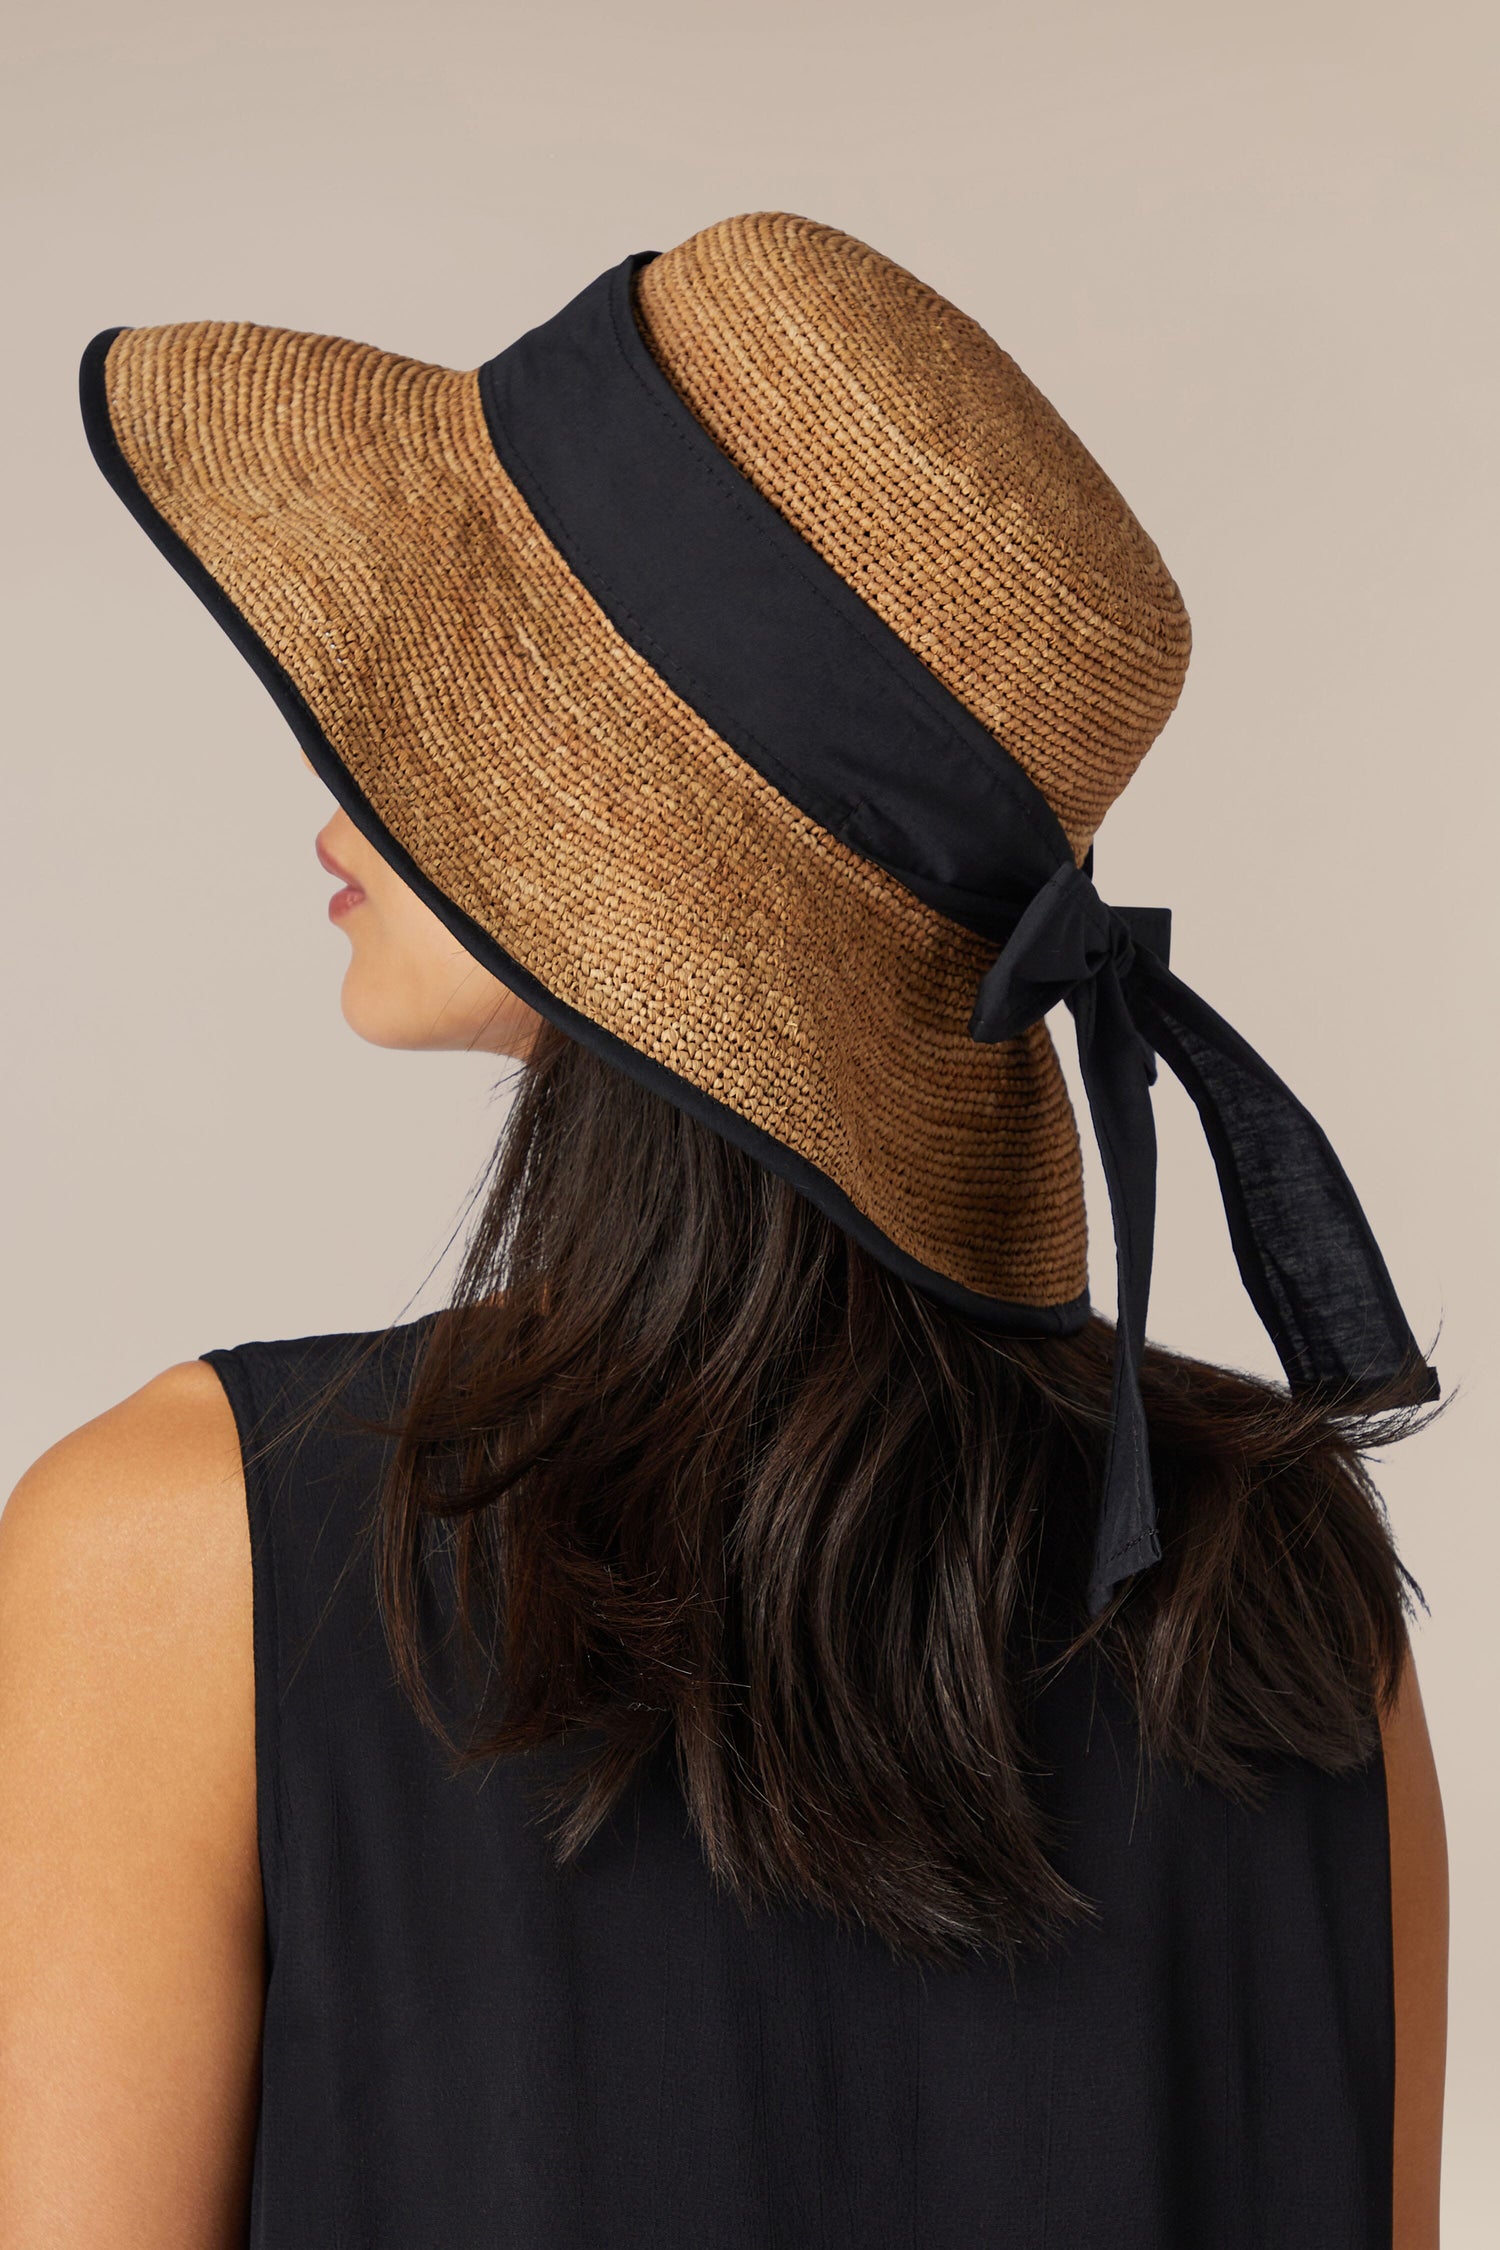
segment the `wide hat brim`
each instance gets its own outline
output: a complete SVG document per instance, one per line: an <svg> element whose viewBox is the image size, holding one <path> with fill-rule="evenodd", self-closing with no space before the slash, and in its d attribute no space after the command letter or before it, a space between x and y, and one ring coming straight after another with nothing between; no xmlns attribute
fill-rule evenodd
<svg viewBox="0 0 1500 2250"><path fill-rule="evenodd" d="M216 322L103 334L84 356L83 410L96 457L130 508L248 656L349 815L480 962L576 1038L755 1154L901 1277L1004 1331L1063 1334L1089 1318L1079 1136L1044 1018L1066 1002L1110 1199L1120 1308L1089 1600L1096 1610L1161 1553L1142 1385L1157 1191L1152 1087L1162 1058L1198 1108L1216 1167L1236 1262L1291 1384L1339 1406L1437 1396L1358 1198L1319 1125L1265 1061L1169 967L1169 914L1108 905L1091 882L1091 836L1177 700L1188 655L1186 611L1156 548L1075 434L984 331L898 267L833 229L768 214L708 229L662 259L629 258L480 369L460 374L340 339Z"/></svg>
<svg viewBox="0 0 1500 2250"><path fill-rule="evenodd" d="M201 322L105 332L87 350L81 376L85 421L96 459L128 507L250 660L333 794L367 837L485 967L570 1034L754 1153L898 1274L1001 1329L1046 1333L1077 1328L1088 1315L1086 1231L1078 1129L1045 1024L988 1047L969 1035L975 990L996 948L810 816L732 746L621 631L544 530L495 450L477 371L453 372L344 339L245 324Z"/></svg>

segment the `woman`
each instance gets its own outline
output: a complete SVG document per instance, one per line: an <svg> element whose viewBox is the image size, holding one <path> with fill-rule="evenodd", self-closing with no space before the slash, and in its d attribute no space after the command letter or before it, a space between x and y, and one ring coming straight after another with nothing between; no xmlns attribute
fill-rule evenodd
<svg viewBox="0 0 1500 2250"><path fill-rule="evenodd" d="M170 1371L43 1458L3 1518L3 1628L5 2239L9 2245L444 2244L1313 2246L1435 2243L1445 1944L1441 1819L1393 1550L1360 1451L1409 1429L1435 1391L1348 1182L1307 1112L1167 965L1167 916L1105 906L1091 880L1093 834L1181 691L1188 620L1156 548L1074 435L984 332L884 257L824 226L764 213L618 267L477 373L460 376L337 339L210 323L105 334L84 358L85 421L105 475L263 676L341 808L318 839L352 951L343 1010L367 1039L517 1057L521 1087L452 1308L384 1335L246 1345ZM1288 1371L1286 1390L1146 1346L1158 1055L1202 1111L1242 1272ZM1121 1317L1111 1330L1089 1312L1078 1138L1043 1016L1070 1006L1113 1205Z"/></svg>

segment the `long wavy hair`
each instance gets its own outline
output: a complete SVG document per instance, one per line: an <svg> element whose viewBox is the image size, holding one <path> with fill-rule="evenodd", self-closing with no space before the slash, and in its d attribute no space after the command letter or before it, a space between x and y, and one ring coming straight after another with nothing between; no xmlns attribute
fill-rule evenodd
<svg viewBox="0 0 1500 2250"><path fill-rule="evenodd" d="M1364 1457L1428 1418L1387 1397L1351 1410L1155 1347L1143 1366L1164 1558L1092 1621L1082 1599L1107 1429L1112 1329L1098 1319L1067 1339L1008 1339L940 1306L881 1268L793 1189L691 1117L547 1028L525 1069L449 1308L432 1320L395 1425L375 1532L380 1603L399 1681L459 1766L570 1744L545 1806L558 1856L576 1858L655 1756L670 1756L709 1868L747 1908L800 1900L870 1928L900 1956L933 1959L1042 1941L1088 1907L1056 1869L1036 1791L1029 1709L1044 1679L1092 1650L1129 1694L1145 1760L1166 1760L1245 1800L1287 1756L1339 1773L1369 1760L1405 1654L1409 1593ZM461 1724L433 1688L430 1574L440 1566L467 1687Z"/></svg>

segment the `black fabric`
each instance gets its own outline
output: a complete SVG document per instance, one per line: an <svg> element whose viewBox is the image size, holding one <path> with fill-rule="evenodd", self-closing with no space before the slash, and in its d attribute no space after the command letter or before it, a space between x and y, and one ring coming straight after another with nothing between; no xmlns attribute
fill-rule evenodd
<svg viewBox="0 0 1500 2250"><path fill-rule="evenodd" d="M1109 910L1088 877L1068 862L1038 891L980 988L970 1028L976 1039L1001 1040L1014 1036L1063 1000L1075 1018L1081 1070L1105 1172L1115 1232L1118 1311L1112 1378L1111 1425L1088 1596L1094 1614L1105 1606L1119 1583L1160 1558L1147 1425L1139 1384L1153 1255L1157 1149L1150 1090L1156 1071L1155 1055L1135 1027L1126 991L1138 944L1126 912ZM1135 922L1161 937L1166 917L1145 911Z"/></svg>
<svg viewBox="0 0 1500 2250"><path fill-rule="evenodd" d="M651 254L641 253L601 276L551 320L520 338L480 370L481 395L496 452L546 533L620 633L715 731L804 812L937 908L985 936L1002 939L1033 892L1071 854L1065 834L1043 795L982 725L735 467L673 389L646 346L633 314L632 279Z"/></svg>
<svg viewBox="0 0 1500 2250"><path fill-rule="evenodd" d="M1096 1903L1097 1922L1017 1969L914 1970L818 1915L782 1913L748 1922L710 1884L669 1770L657 1769L575 1869L559 1874L529 1813L523 1768L453 1777L393 1683L364 1542L383 1453L332 1408L295 1425L319 1389L356 1355L374 1353L347 1393L354 1411L390 1409L424 1328L419 1322L380 1338L318 1338L208 1353L233 1403L246 1457L254 1588L258 1793L270 1957L249 2246L268 2250L874 2250L1389 2250L1393 2032L1386 1810L1382 1761L1344 1779L1287 1763L1256 1811L1163 1773L1141 1781L1130 1714L1105 1681L1075 1665L1039 1709L1038 1730L1064 1869Z"/></svg>
<svg viewBox="0 0 1500 2250"><path fill-rule="evenodd" d="M1186 1087L1197 1107L1216 1166L1239 1271L1295 1390L1315 1390L1347 1403L1404 1371L1413 1401L1438 1397L1437 1373L1423 1362L1357 1196L1322 1129L1262 1058L1213 1010L1148 952L1138 947L1127 988L1133 1020Z"/></svg>
<svg viewBox="0 0 1500 2250"><path fill-rule="evenodd" d="M1352 1186L1316 1122L1252 1048L1172 973L1152 944L1169 939L1170 917L1160 910L1110 909L1087 874L1068 863L1040 887L982 982L970 1023L974 1038L1008 1040L1064 1000L1075 1018L1080 1064L1110 1196L1115 1235L1118 1299L1110 1436L1088 1598L1096 1615L1124 1580L1160 1557L1148 1437L1139 1385L1152 1269L1157 1147L1150 1091L1159 1052L1184 1082L1197 1107L1213 1152L1240 1271L1294 1390L1314 1389L1349 1407L1400 1377L1411 1401L1437 1396L1436 1373L1424 1363Z"/></svg>

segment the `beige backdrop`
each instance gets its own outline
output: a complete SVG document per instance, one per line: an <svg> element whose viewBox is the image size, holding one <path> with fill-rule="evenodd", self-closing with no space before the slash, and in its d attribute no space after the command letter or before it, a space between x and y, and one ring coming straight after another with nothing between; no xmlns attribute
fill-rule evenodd
<svg viewBox="0 0 1500 2250"><path fill-rule="evenodd" d="M1175 960L1320 1114L1365 1200L1417 1329L1460 1396L1446 1422L1383 1472L1405 1555L1431 1602L1419 1653L1449 1806L1456 1921L1448 2243L1466 2250L1493 2240L1500 1959L1495 1900L1498 1523L1488 1457L1495 1402L1494 1046L1495 58L1479 0L1054 1L1050 3L501 1L32 0L9 44L5 444L7 1204L4 1473L170 1361L244 1338L384 1323L419 1297L497 1122L491 1072L470 1058L399 1058L360 1047L335 1010L342 953L311 842L327 808L259 685L92 469L74 405L78 353L99 327L214 316L333 331L460 367L478 363L632 248L663 247L730 211L775 205L836 222L898 257L982 319L1073 422L1156 536L1188 599L1197 643L1185 699L1100 843L1105 895L1175 908ZM1153 1333L1264 1369L1269 1349L1237 1287L1205 1150L1181 1094L1162 1088L1163 1186ZM1108 1223L1096 1198L1096 1289L1109 1302Z"/></svg>

